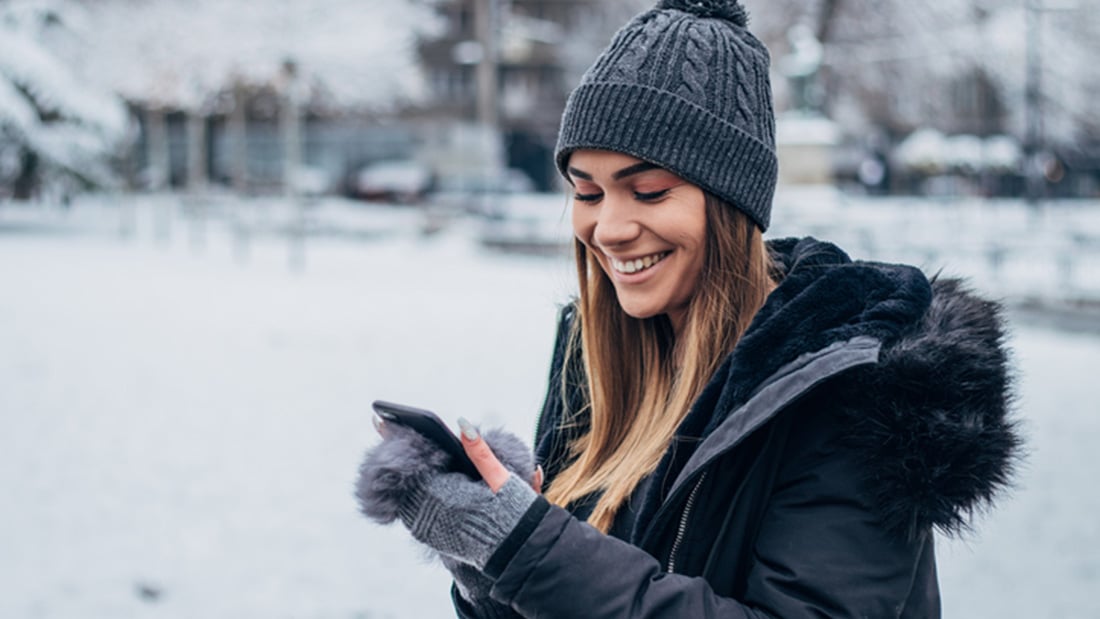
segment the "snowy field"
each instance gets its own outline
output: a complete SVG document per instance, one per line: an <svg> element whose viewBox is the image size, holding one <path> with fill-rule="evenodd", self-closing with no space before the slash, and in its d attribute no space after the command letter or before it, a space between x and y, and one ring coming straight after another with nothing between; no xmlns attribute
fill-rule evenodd
<svg viewBox="0 0 1100 619"><path fill-rule="evenodd" d="M370 400L384 398L434 408L451 421L460 415L528 435L543 394L556 310L572 289L570 267L564 260L495 253L480 249L464 222L429 235L437 226L411 211L323 206L304 228L320 234L300 247L270 233L290 222L246 207L233 217L215 209L201 227L182 217L177 198L158 197L110 208L81 204L70 213L25 214L0 206L0 591L0 618L322 618L449 617L446 571L425 560L399 527L377 527L358 516L351 492L358 460L375 438L368 416ZM965 540L940 544L940 561L945 617L969 619L1016 617L1093 618L1100 616L1100 494L1092 477L1100 465L1095 368L1100 367L1100 335L1018 324L1012 342L1019 361L1022 415L1031 453L1014 493ZM951 214L958 226L946 230L934 203L903 211L841 204L794 213L810 232L827 239L840 210L861 215L849 249L917 256L954 273L973 274L985 289L997 291L1060 277L1073 286L1046 287L1034 294L1090 291L1096 262L1051 266L978 252L972 263L924 248L926 237L956 239L974 218L995 219L984 210ZM995 218L1002 237L1022 244L1059 243L1054 232L1034 236L1015 228L1011 214ZM1096 218L1090 214L1070 226L1088 248ZM1047 231L1065 225L1057 215L1041 222Z"/></svg>

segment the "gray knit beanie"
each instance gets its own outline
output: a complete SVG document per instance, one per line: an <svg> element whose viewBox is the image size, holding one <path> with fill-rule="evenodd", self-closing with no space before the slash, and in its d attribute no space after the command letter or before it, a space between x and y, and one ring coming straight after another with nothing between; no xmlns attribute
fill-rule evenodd
<svg viewBox="0 0 1100 619"><path fill-rule="evenodd" d="M736 0L660 0L654 9L640 14L623 27L584 75L578 87L571 93L564 112L554 159L565 176L570 154L577 149L592 148L621 152L661 166L743 211L764 230L768 227L778 168L775 150L775 131L767 49L746 29L747 13Z"/></svg>

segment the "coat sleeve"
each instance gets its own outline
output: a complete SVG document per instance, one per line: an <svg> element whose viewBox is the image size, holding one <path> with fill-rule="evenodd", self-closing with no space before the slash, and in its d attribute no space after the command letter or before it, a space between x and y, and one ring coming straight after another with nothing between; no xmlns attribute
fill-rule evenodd
<svg viewBox="0 0 1100 619"><path fill-rule="evenodd" d="M860 488L860 463L839 445L840 428L825 414L816 422L796 424L782 454L789 459L781 469L756 538L744 593L736 599L717 595L705 578L664 573L658 560L639 548L601 533L557 506L544 507L539 522L517 540L510 537L499 556L493 557L490 576L497 580L490 595L525 617L645 618L649 617L746 618L898 617L907 602L927 539L908 543L888 536Z"/></svg>

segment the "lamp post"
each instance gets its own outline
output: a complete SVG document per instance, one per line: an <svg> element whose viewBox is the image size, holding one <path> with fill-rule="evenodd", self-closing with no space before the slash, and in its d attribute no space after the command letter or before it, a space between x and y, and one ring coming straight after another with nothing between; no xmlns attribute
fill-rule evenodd
<svg viewBox="0 0 1100 619"><path fill-rule="evenodd" d="M1044 0L1025 0L1026 36L1025 121L1026 125L1025 142L1025 163L1026 199L1029 206L1037 209L1044 194L1049 158L1045 156L1044 149L1045 140L1043 119L1044 107L1041 76L1043 69L1041 29L1043 25L1042 19L1045 14L1073 14L1084 10L1084 4L1073 0L1067 0L1063 2Z"/></svg>
<svg viewBox="0 0 1100 619"><path fill-rule="evenodd" d="M1042 66L1040 46L1040 22L1042 9L1038 0L1026 0L1026 67L1025 90L1025 193L1026 203L1033 210L1038 208L1044 184L1041 156L1042 134L1042 114L1041 85L1040 81Z"/></svg>
<svg viewBox="0 0 1100 619"><path fill-rule="evenodd" d="M280 78L282 89L282 99L280 107L280 122L284 152L283 178L284 194L289 207L293 210L295 221L290 237L289 260L291 269L299 270L305 267L305 232L306 218L304 201L298 199L298 177L302 159L302 141L300 115L300 107L302 97L298 66L294 59L289 57L283 61Z"/></svg>
<svg viewBox="0 0 1100 619"><path fill-rule="evenodd" d="M481 207L482 212L489 212L492 188L491 184L500 177L502 140L500 135L498 98L499 92L498 75L499 77L497 46L499 19L499 0L475 0L475 33L482 52L476 69L477 99L476 103L477 119L481 134L483 154L484 177L482 202Z"/></svg>

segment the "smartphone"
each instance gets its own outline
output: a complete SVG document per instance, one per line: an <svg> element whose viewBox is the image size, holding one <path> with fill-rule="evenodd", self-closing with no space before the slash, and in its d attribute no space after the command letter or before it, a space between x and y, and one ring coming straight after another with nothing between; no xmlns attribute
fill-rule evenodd
<svg viewBox="0 0 1100 619"><path fill-rule="evenodd" d="M378 416L386 422L398 424L412 429L433 442L451 456L451 469L463 473L475 480L481 480L480 474L466 453L460 440L437 415L430 411L385 401L377 400L372 403L372 407Z"/></svg>

